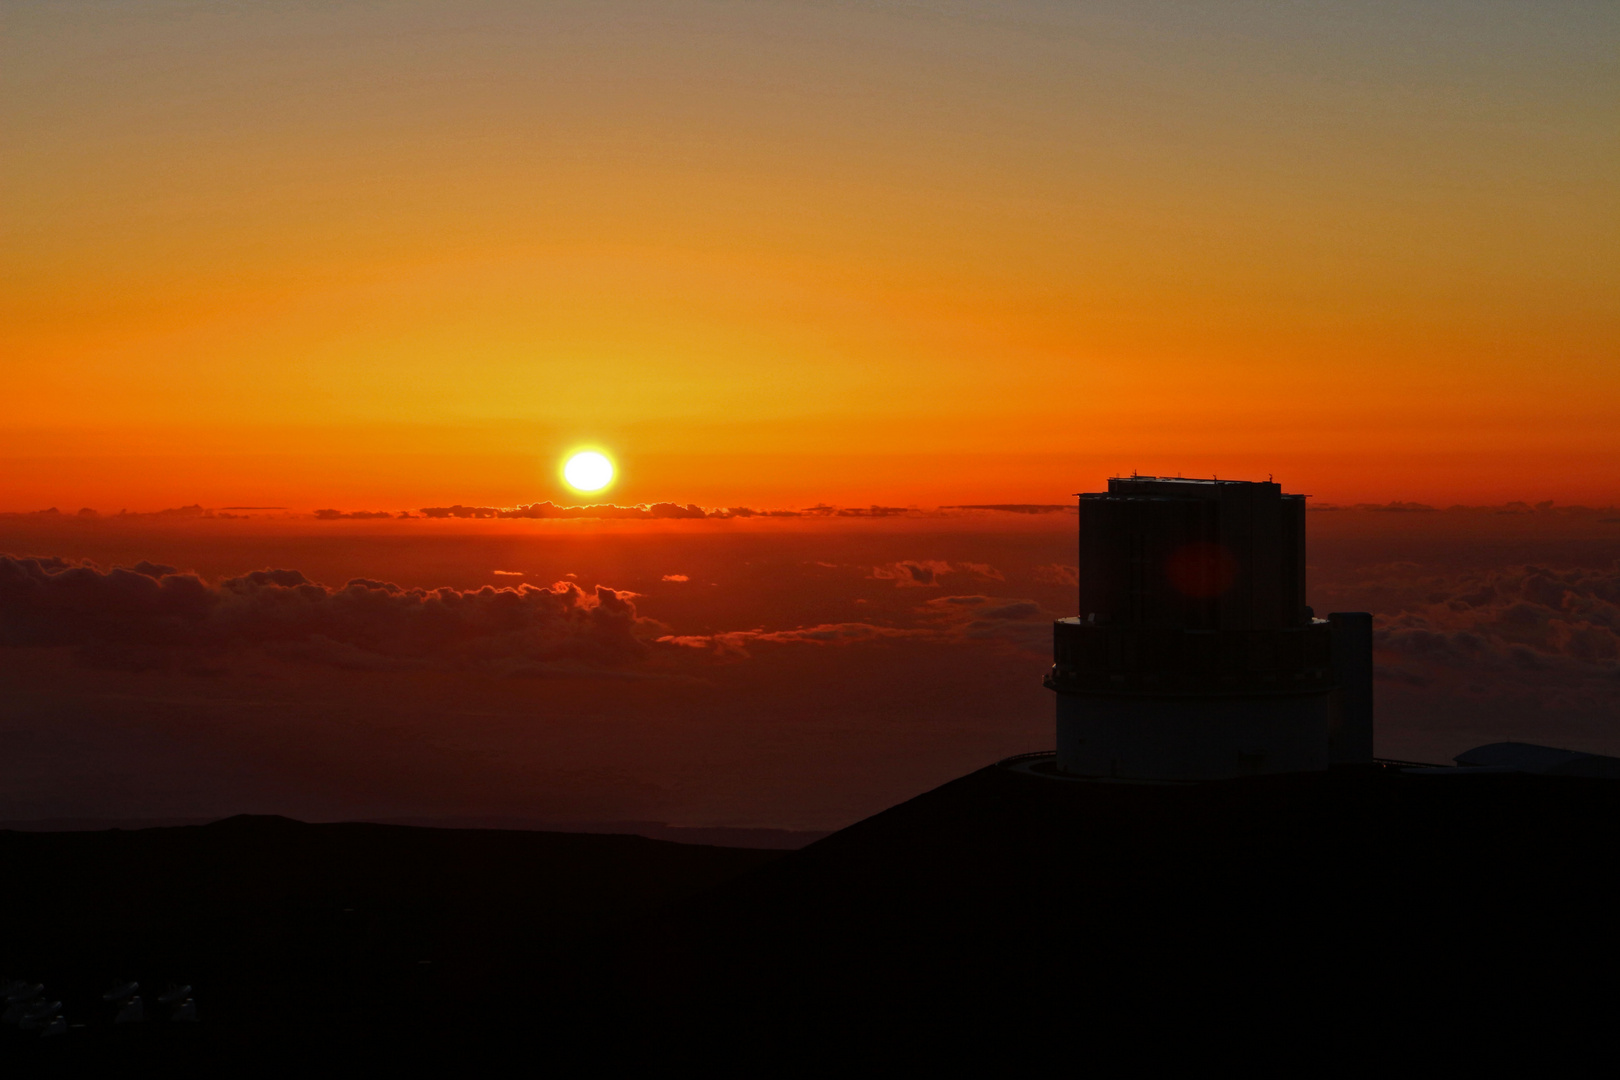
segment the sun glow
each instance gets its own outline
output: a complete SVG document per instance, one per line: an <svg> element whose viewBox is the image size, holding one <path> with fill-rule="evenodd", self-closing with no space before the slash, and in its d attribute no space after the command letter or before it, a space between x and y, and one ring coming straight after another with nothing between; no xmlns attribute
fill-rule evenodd
<svg viewBox="0 0 1620 1080"><path fill-rule="evenodd" d="M597 492L607 487L613 480L614 468L611 462L605 455L594 451L586 451L575 454L568 459L563 470L564 479L570 487L582 492Z"/></svg>

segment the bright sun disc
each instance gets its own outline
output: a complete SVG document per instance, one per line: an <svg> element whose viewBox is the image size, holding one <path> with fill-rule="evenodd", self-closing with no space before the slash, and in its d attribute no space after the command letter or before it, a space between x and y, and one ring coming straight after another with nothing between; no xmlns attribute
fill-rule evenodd
<svg viewBox="0 0 1620 1080"><path fill-rule="evenodd" d="M603 489L611 482L614 472L613 465L603 454L592 451L577 453L567 461L563 471L566 482L575 489L584 492L594 492Z"/></svg>

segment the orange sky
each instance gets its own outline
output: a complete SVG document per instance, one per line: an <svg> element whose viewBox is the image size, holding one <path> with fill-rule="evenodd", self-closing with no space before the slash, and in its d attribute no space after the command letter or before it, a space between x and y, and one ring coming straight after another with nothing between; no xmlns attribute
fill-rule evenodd
<svg viewBox="0 0 1620 1080"><path fill-rule="evenodd" d="M0 510L229 504L390 508L559 498L556 457L581 441L608 447L623 469L614 499L758 504L1057 500L1113 471L1266 474L1331 500L1620 499L1619 161L1620 18L1608 4L1447 3L1423 5L936 3L52 3L8 4L1 59L0 349L7 399L0 439Z"/></svg>

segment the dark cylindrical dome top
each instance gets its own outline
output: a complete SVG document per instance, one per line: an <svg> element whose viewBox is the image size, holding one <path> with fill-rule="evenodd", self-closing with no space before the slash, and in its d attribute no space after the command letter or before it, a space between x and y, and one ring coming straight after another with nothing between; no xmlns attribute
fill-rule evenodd
<svg viewBox="0 0 1620 1080"><path fill-rule="evenodd" d="M1303 626L1311 620L1305 605L1305 496L1283 494L1277 483L1144 477L1111 478L1107 491L1080 495L1080 619L1087 624L1167 629L1254 631Z"/></svg>

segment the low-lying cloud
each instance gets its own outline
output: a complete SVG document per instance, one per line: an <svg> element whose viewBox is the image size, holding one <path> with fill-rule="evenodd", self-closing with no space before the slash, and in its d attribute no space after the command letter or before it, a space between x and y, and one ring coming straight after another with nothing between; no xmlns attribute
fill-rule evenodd
<svg viewBox="0 0 1620 1080"><path fill-rule="evenodd" d="M569 581L547 588L407 589L391 583L357 578L336 589L311 582L297 570L269 569L210 583L195 575L152 563L108 569L61 559L0 556L0 646L70 646L95 665L134 668L165 667L175 650L217 651L254 646L284 658L353 669L392 669L438 665L478 668L511 674L539 674L566 669L620 668L646 658L652 640L668 628L637 614L633 594L598 585L590 592Z"/></svg>
<svg viewBox="0 0 1620 1080"><path fill-rule="evenodd" d="M581 506L560 506L547 501L507 508L455 505L447 507L429 507L420 509L422 516L432 519L456 518L543 519L566 518L627 519L640 520L702 519L714 516L729 516L723 511L712 512L692 504L661 503L627 506L604 504Z"/></svg>
<svg viewBox="0 0 1620 1080"><path fill-rule="evenodd" d="M914 611L915 625L886 625L864 621L826 623L790 629L768 630L764 628L699 635L666 635L659 643L712 652L721 656L746 657L754 645L791 645L842 646L901 640L959 643L971 640L991 640L1038 652L1049 650L1052 614L1034 600L996 598L984 595L936 597Z"/></svg>
<svg viewBox="0 0 1620 1080"><path fill-rule="evenodd" d="M1453 686L1462 693L1489 694L1506 687L1532 691L1548 705L1600 710L1620 704L1620 568L1558 570L1527 566L1438 579L1407 580L1407 588L1421 588L1423 595L1393 614L1378 617L1375 641L1382 654L1380 673L1385 680L1419 687L1435 684Z"/></svg>
<svg viewBox="0 0 1620 1080"><path fill-rule="evenodd" d="M333 520L367 520L405 518L409 518L413 516L407 512L402 511L396 514L385 511L353 511L347 512L334 509L319 509L314 512L314 517L318 520L328 521Z"/></svg>
<svg viewBox="0 0 1620 1080"><path fill-rule="evenodd" d="M763 628L701 635L668 635L658 639L662 644L709 651L715 654L744 657L749 655L748 646L760 644L791 645L845 645L885 640L935 637L937 632L929 628L903 628L860 622L844 622L781 630L767 630Z"/></svg>
<svg viewBox="0 0 1620 1080"><path fill-rule="evenodd" d="M1582 663L1604 665L1620 661L1620 568L1555 570L1536 565L1443 578L1410 579L1400 585L1422 596L1409 596L1399 611L1381 619L1381 639L1390 647L1412 655L1481 658L1524 664L1559 657ZM1394 578L1402 566L1383 568ZM1394 591L1397 582L1380 583L1385 590Z"/></svg>
<svg viewBox="0 0 1620 1080"><path fill-rule="evenodd" d="M980 580L1004 581L1004 574L988 564L972 563L953 563L942 560L905 560L873 567L868 579L893 581L896 587L934 587L942 584L942 579L953 575L970 577Z"/></svg>
<svg viewBox="0 0 1620 1080"><path fill-rule="evenodd" d="M545 501L514 507L472 506L458 504L446 507L427 507L420 510L421 516L430 519L584 519L673 520L822 517L877 518L912 515L920 512L915 508L872 505L867 507L843 507L821 504L801 509L760 509L740 506L707 508L692 504L661 502L629 505L601 504L566 506ZM387 517L386 513L318 511L317 516L327 520L342 518Z"/></svg>
<svg viewBox="0 0 1620 1080"><path fill-rule="evenodd" d="M1076 503L1047 504L1013 503L1015 504L969 504L947 505L938 508L943 511L988 511L1030 515L1058 513L1077 513Z"/></svg>
<svg viewBox="0 0 1620 1080"><path fill-rule="evenodd" d="M110 568L58 558L0 556L0 647L71 647L92 666L140 670L169 667L181 654L213 656L251 647L283 660L357 671L391 671L440 666L506 675L622 671L652 659L660 647L689 655L692 648L717 656L746 657L753 646L842 646L906 640L949 642L988 639L1042 652L1046 648L1050 615L1036 601L971 594L938 597L914 609L901 626L856 620L776 629L760 628L699 635L672 633L670 627L637 613L634 594L600 585L589 591L566 579L544 589L523 582L513 587L409 589L384 581L356 577L338 588L315 583L295 569L267 569L211 582L168 565L145 562ZM895 566L920 585L953 575L991 581L1000 575L987 565L908 560ZM662 580L680 583L688 575L670 574Z"/></svg>

